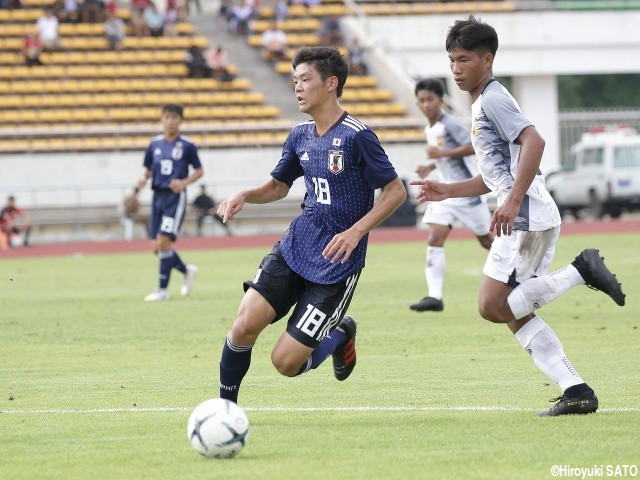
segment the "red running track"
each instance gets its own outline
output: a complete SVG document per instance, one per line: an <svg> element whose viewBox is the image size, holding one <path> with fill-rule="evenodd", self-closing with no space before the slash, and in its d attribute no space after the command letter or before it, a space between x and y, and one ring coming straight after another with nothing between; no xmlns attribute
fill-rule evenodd
<svg viewBox="0 0 640 480"><path fill-rule="evenodd" d="M148 240L136 240L132 241L86 242L43 244L0 251L0 258L16 258L35 257L103 254L141 252L149 251L150 247ZM261 246L267 247L272 245L280 239L281 235L258 235L254 236L220 237L180 237L175 247L181 251L201 249L220 249L254 247ZM607 234L640 232L640 220L612 220L576 222L563 224L562 229L562 235L599 234ZM400 228L379 228L370 233L370 242L375 243L405 242L426 241L428 234L428 230L420 230L415 227L402 227ZM451 233L449 238L456 239L473 238L473 234L468 230L461 228L455 228Z"/></svg>

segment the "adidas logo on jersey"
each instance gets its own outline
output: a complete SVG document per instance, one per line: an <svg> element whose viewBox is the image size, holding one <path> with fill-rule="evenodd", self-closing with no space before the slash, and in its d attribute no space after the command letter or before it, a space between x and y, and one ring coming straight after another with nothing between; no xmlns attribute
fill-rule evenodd
<svg viewBox="0 0 640 480"><path fill-rule="evenodd" d="M306 150L300 157L300 161L309 161L309 156Z"/></svg>

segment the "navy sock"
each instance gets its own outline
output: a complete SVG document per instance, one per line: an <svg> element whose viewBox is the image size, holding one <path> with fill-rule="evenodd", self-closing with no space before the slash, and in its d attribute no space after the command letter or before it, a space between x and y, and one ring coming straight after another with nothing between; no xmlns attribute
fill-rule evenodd
<svg viewBox="0 0 640 480"><path fill-rule="evenodd" d="M238 393L240 385L245 375L249 369L251 361L252 346L240 346L232 343L227 335L220 362L220 397L237 403Z"/></svg>
<svg viewBox="0 0 640 480"><path fill-rule="evenodd" d="M173 253L173 268L175 268L182 273L186 273L186 266L183 262L178 254L175 250L171 250Z"/></svg>
<svg viewBox="0 0 640 480"><path fill-rule="evenodd" d="M170 278L171 270L173 266L174 262L174 254L173 250L168 250L164 251L159 251L158 256L160 260L159 281L159 289L166 289L168 285Z"/></svg>
<svg viewBox="0 0 640 480"><path fill-rule="evenodd" d="M335 350L347 340L347 336L342 330L335 329L330 335L325 337L318 345L311 354L306 363L301 368L297 375L299 375L311 369L315 369L326 360L329 356L335 352Z"/></svg>

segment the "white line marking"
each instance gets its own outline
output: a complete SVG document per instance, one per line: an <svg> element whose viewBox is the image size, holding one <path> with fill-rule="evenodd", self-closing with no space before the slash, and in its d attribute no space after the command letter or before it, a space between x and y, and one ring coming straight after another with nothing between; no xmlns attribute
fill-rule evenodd
<svg viewBox="0 0 640 480"><path fill-rule="evenodd" d="M243 407L244 411L255 412L401 412L424 411L456 411L487 412L532 412L540 409L534 409L515 407L485 406L451 406L447 407L429 406L383 407L359 406L361 407ZM80 414L103 413L123 413L130 412L135 413L158 412L184 412L191 411L194 407L149 407L147 408L115 408L93 409L30 409L0 410L0 414ZM640 412L640 407L599 408L599 412Z"/></svg>

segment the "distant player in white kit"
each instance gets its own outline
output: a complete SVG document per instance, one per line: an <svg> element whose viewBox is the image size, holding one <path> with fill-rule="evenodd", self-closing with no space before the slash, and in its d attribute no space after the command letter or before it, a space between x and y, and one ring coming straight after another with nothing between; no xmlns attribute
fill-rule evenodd
<svg viewBox="0 0 640 480"><path fill-rule="evenodd" d="M469 180L449 184L427 180L410 182L421 187L417 197L420 202L479 195L494 191L498 200L498 207L493 216L489 230L497 233L484 267L478 305L481 316L494 323L505 323L542 372L558 385L563 392L551 409L537 414L544 416L593 413L598 409L598 399L593 389L584 382L564 353L563 347L553 330L533 312L557 298L573 287L584 284L607 294L620 306L625 305L625 296L614 274L609 271L596 249L587 249L581 252L571 264L551 274L547 273L552 261L561 223L558 209L546 189L539 168L545 143L534 126L522 113L517 103L507 90L493 78L492 65L498 46L498 38L494 28L471 17L456 22L448 32L446 46L454 79L461 90L468 91L472 98L472 139L480 174Z"/></svg>
<svg viewBox="0 0 640 480"><path fill-rule="evenodd" d="M457 118L443 111L444 88L442 82L436 79L423 79L416 84L415 91L418 106L427 119L425 134L427 142L427 156L434 162L417 167L419 177L425 179L433 170L437 170L441 181L449 183L471 179L478 170L463 157L474 154L469 133ZM443 290L446 261L444 244L452 228L453 222L457 219L468 229L474 233L482 246L489 250L493 239L489 229L491 214L486 203L481 196L463 198L452 198L439 202L430 202L423 218L423 223L429 224L429 238L426 259L425 274L428 290L428 296L409 306L413 311L442 311L444 307L443 299Z"/></svg>

